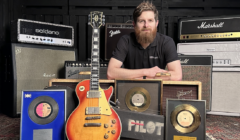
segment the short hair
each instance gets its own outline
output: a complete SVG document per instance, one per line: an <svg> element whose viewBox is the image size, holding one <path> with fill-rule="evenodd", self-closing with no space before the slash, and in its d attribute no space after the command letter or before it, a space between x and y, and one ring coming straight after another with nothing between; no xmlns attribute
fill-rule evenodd
<svg viewBox="0 0 240 140"><path fill-rule="evenodd" d="M137 22L137 18L141 15L143 11L153 11L154 13L154 17L157 22L158 18L158 11L153 3L148 1L143 1L145 2L140 3L135 9L133 13L133 19L135 23Z"/></svg>

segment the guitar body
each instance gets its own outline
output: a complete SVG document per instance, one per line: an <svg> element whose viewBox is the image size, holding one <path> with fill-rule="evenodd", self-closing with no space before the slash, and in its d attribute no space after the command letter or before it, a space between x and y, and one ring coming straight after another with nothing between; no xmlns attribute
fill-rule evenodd
<svg viewBox="0 0 240 140"><path fill-rule="evenodd" d="M89 90L90 80L85 80L81 82L76 86L76 93L79 100L79 104L77 108L74 110L70 116L67 121L66 128L66 133L69 140L116 140L120 139L121 129L121 122L118 115L117 114L109 105L109 101L112 94L113 88L112 86L107 89L108 90L102 90L99 86L99 90L102 93L100 98L99 99L95 98L87 98L87 94ZM87 113L88 107L96 107L99 106L101 110L101 114L89 114ZM88 119L86 118L91 118L92 116L94 119ZM97 126L93 126L93 124L97 124Z"/></svg>

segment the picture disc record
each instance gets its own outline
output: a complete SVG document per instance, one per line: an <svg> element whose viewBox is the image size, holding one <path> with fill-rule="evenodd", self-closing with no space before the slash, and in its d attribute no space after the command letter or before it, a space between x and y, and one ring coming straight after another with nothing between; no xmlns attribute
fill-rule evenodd
<svg viewBox="0 0 240 140"><path fill-rule="evenodd" d="M40 96L36 98L30 103L28 110L28 114L32 121L33 121L38 124L45 125L43 124L47 124L53 121L56 117L58 113L59 109L59 107L56 101L52 98L48 96Z"/></svg>
<svg viewBox="0 0 240 140"><path fill-rule="evenodd" d="M151 101L150 95L148 91L145 89L141 87L135 87L131 89L127 92L127 93L125 97L125 102L128 108L133 111L141 112L145 111L149 108Z"/></svg>
<svg viewBox="0 0 240 140"><path fill-rule="evenodd" d="M201 123L201 117L199 111L193 106L189 104L183 104L176 106L176 107L172 112L170 116L170 120L174 128L181 133L186 134L186 133L190 133L194 131L198 128Z"/></svg>

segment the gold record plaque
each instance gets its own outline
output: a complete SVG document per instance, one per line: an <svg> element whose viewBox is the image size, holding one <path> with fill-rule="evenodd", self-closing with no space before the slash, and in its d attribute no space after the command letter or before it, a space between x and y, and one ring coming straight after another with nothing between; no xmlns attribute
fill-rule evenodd
<svg viewBox="0 0 240 140"><path fill-rule="evenodd" d="M189 133L195 131L199 126L201 122L201 118L200 114L197 109L193 106L189 104L180 104L182 105L178 105L172 112L170 118L172 124L175 129L180 132L186 134L184 133Z"/></svg>
<svg viewBox="0 0 240 140"><path fill-rule="evenodd" d="M131 89L127 92L127 93L125 97L125 102L128 108L133 111L141 112L145 111L149 108L151 101L150 95L148 91L145 89L141 87L135 87Z"/></svg>
<svg viewBox="0 0 240 140"><path fill-rule="evenodd" d="M169 139L176 140L205 140L206 138L206 102L205 100L201 100L173 99L167 99L166 122L166 139L169 140Z"/></svg>

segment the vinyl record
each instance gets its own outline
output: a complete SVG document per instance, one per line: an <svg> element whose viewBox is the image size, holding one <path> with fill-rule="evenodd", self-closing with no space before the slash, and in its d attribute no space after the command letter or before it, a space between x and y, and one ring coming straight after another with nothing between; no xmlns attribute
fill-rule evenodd
<svg viewBox="0 0 240 140"><path fill-rule="evenodd" d="M45 125L43 124L47 124L53 121L56 117L58 113L59 109L59 107L57 103L54 99L49 96L40 96L36 98L30 103L28 110L28 114L32 121L38 124Z"/></svg>
<svg viewBox="0 0 240 140"><path fill-rule="evenodd" d="M174 128L179 132L185 134L185 133L189 133L193 132L198 128L201 123L201 117L199 111L193 106L189 104L183 104L176 106L176 107L172 112L170 118L171 118L170 120Z"/></svg>
<svg viewBox="0 0 240 140"><path fill-rule="evenodd" d="M142 112L148 109L150 105L151 101L150 95L148 91L145 89L141 87L135 87L131 89L127 92L127 93L125 97L125 102L128 108L133 111Z"/></svg>

